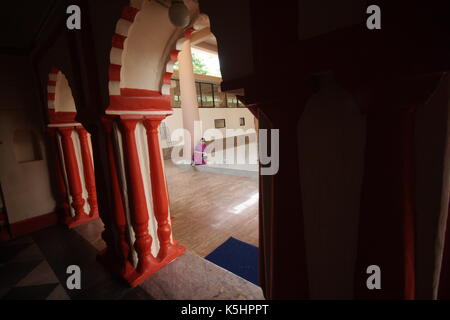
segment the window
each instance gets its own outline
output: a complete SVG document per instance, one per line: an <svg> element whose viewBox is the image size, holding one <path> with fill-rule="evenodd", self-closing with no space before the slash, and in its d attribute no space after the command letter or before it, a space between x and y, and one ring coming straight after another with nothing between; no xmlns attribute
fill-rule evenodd
<svg viewBox="0 0 450 320"><path fill-rule="evenodd" d="M181 107L181 102L180 85L179 80L172 80L172 88L173 92L172 97L172 106L175 107Z"/></svg>
<svg viewBox="0 0 450 320"><path fill-rule="evenodd" d="M231 94L227 94L227 103L228 107L232 107L233 108L237 107L237 101L236 96Z"/></svg>
<svg viewBox="0 0 450 320"><path fill-rule="evenodd" d="M202 105L202 96L201 91L200 84L201 83L197 82L195 84L196 87L197 97L199 107L203 106Z"/></svg>
<svg viewBox="0 0 450 320"><path fill-rule="evenodd" d="M219 129L220 128L225 128L226 124L225 123L225 119L216 119L214 120L215 126L215 128Z"/></svg>
<svg viewBox="0 0 450 320"><path fill-rule="evenodd" d="M199 107L208 108L224 108L229 107L233 108L240 107L245 107L245 105L240 102L234 94L226 93L221 91L220 84L196 81L195 83L198 105ZM172 105L175 107L181 107L181 101L180 84L178 79L173 79L172 82L171 94L172 96Z"/></svg>
<svg viewBox="0 0 450 320"><path fill-rule="evenodd" d="M227 105L226 94L222 92L221 93L220 85L216 84L213 84L214 103L215 108L220 107L226 107Z"/></svg>
<svg viewBox="0 0 450 320"><path fill-rule="evenodd" d="M240 126L245 126L245 119L246 118L242 117L240 119Z"/></svg>
<svg viewBox="0 0 450 320"><path fill-rule="evenodd" d="M200 83L201 94L202 100L202 107L214 107L214 103L213 88L212 84L208 83Z"/></svg>

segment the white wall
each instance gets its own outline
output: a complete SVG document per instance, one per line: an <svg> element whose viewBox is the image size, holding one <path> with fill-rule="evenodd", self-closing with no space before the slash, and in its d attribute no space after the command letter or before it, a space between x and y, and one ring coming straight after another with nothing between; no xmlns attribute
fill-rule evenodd
<svg viewBox="0 0 450 320"><path fill-rule="evenodd" d="M167 46L169 41L176 31L175 26L170 23L167 9L154 1L144 1L140 11L131 27L124 49L121 73L121 88L133 88L160 91L162 72L165 67L166 59L161 55L168 50Z"/></svg>
<svg viewBox="0 0 450 320"><path fill-rule="evenodd" d="M251 129L255 129L255 119L252 113L246 108L199 108L200 117L200 121L202 121L203 133L208 129L214 129L214 119L225 119L226 128L224 129L219 129L224 134L226 129L241 129L246 130ZM179 128L183 128L182 113L181 108L174 108L174 113L164 120L170 134L175 130ZM163 148L169 147L166 140L162 139L161 143ZM245 118L245 126L240 126L240 118Z"/></svg>
<svg viewBox="0 0 450 320"><path fill-rule="evenodd" d="M35 89L29 67L29 57L22 57L6 56L2 55L0 61L0 83L4 89L0 91L0 181L4 194L4 198L8 213L9 222L12 223L52 212L55 208L55 201L51 190L46 153L44 146L43 125L39 107L36 102ZM14 154L13 139L15 130L32 130L36 136L43 160L19 163Z"/></svg>
<svg viewBox="0 0 450 320"><path fill-rule="evenodd" d="M57 75L56 85L55 90L55 99L54 104L56 112L76 112L76 109L74 99L72 95L72 91L70 87L67 79L63 73L60 70Z"/></svg>
<svg viewBox="0 0 450 320"><path fill-rule="evenodd" d="M55 208L55 201L52 195L43 138L42 134L35 127L26 113L24 109L10 110L0 109L0 180L3 190L8 214L9 222L12 223L37 216L53 212ZM28 130L32 130L38 138L39 146L41 150L42 160L31 161L19 163L16 158L14 153L13 138L15 130Z"/></svg>

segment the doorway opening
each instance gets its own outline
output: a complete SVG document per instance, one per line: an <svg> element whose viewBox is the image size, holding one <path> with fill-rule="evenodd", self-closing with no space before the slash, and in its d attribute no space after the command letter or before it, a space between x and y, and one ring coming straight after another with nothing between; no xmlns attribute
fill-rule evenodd
<svg viewBox="0 0 450 320"><path fill-rule="evenodd" d="M170 198L170 207L174 237L189 250L258 285L258 262L259 221L258 212L259 190L257 120L235 94L221 91L221 76L216 37L210 32L208 17L200 17L195 29L185 43L174 66L170 91L173 113L163 121L160 127L160 134ZM186 136L192 139L192 148L188 148Z"/></svg>

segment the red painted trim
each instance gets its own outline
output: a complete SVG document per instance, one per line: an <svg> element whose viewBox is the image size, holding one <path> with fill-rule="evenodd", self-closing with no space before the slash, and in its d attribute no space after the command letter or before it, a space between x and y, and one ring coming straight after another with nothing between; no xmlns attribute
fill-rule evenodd
<svg viewBox="0 0 450 320"><path fill-rule="evenodd" d="M12 236L16 237L34 232L47 227L58 224L58 215L54 212L49 213L27 219L23 220L10 224L10 228Z"/></svg>
<svg viewBox="0 0 450 320"><path fill-rule="evenodd" d="M163 83L166 84L171 84L171 81L173 73L167 72L165 74L164 72L163 79Z"/></svg>
<svg viewBox="0 0 450 320"><path fill-rule="evenodd" d="M113 35L112 40L112 46L119 49L123 49L124 47L124 43L127 37L116 33L116 34Z"/></svg>
<svg viewBox="0 0 450 320"><path fill-rule="evenodd" d="M114 95L110 95L110 107L107 109L114 110L126 110L131 108L123 103L132 103L131 110L139 109L140 110L152 110L153 106L153 102L146 102L141 100L125 101ZM122 9L122 14L121 18L133 23L137 13L141 10L128 6L127 6ZM121 80L121 65L110 64L108 74L109 72L109 80L120 82ZM119 34L114 34L112 38L112 46L115 48L124 49L124 43L127 37ZM179 50L173 49L169 55L169 60L174 62L178 60ZM183 37L187 39L191 38L192 34L195 30L194 28L189 28L184 31ZM167 72L163 74L162 80L164 84L170 84L170 78L172 74ZM137 97L148 96L140 93L128 93L124 94L121 88L121 95L124 96L139 96ZM163 95L168 101L169 108L171 107L170 102L170 95ZM140 90L138 89L124 89L127 90Z"/></svg>
<svg viewBox="0 0 450 320"><path fill-rule="evenodd" d="M76 122L75 118L77 114L76 112L57 112L53 109L48 109L48 113L49 121L52 124L59 124L72 123Z"/></svg>
<svg viewBox="0 0 450 320"><path fill-rule="evenodd" d="M176 61L178 60L178 56L180 52L181 51L174 49L176 50L172 50L170 54L170 60L175 62Z"/></svg>
<svg viewBox="0 0 450 320"><path fill-rule="evenodd" d="M128 88L120 88L121 96L128 97L161 97L161 93L158 91L144 89Z"/></svg>
<svg viewBox="0 0 450 320"><path fill-rule="evenodd" d="M50 86L56 86L56 80L48 80L48 81L47 85Z"/></svg>
<svg viewBox="0 0 450 320"><path fill-rule="evenodd" d="M131 22L133 22L137 14L140 10L136 8L128 6L126 6L122 9L122 13L121 18Z"/></svg>
<svg viewBox="0 0 450 320"><path fill-rule="evenodd" d="M109 73L108 71L109 76L109 80L112 81L120 81L120 79L121 65L111 64L110 63L109 69Z"/></svg>
<svg viewBox="0 0 450 320"><path fill-rule="evenodd" d="M187 28L189 29L185 30L184 34L184 38L189 39L191 38L193 33L196 30L193 28Z"/></svg>
<svg viewBox="0 0 450 320"><path fill-rule="evenodd" d="M143 111L160 110L171 110L170 96L161 95L157 97L127 97L116 95L110 95L110 105L108 110L139 110Z"/></svg>
<svg viewBox="0 0 450 320"><path fill-rule="evenodd" d="M47 95L47 99L51 101L54 101L55 99L55 93L48 93Z"/></svg>

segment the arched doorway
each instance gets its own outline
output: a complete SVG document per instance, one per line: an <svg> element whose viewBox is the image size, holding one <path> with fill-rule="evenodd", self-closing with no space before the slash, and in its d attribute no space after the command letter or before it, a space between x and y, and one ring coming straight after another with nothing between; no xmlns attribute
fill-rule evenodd
<svg viewBox="0 0 450 320"><path fill-rule="evenodd" d="M98 218L98 210L94 171L92 156L92 150L89 134L82 125L75 120L76 114L75 102L67 78L60 70L53 68L50 72L47 86L48 98L48 108L47 112L48 122L47 132L50 137L53 157L55 190L58 197L58 205L61 210L61 221L71 228Z"/></svg>
<svg viewBox="0 0 450 320"><path fill-rule="evenodd" d="M177 28L171 24L167 14L167 8L156 1L132 1L130 6L123 8L121 19L117 22L110 55L109 76L109 105L105 111L106 115L103 120L108 136L107 141L114 198L114 220L117 225L121 259L123 264L121 273L132 286L138 284L166 264L183 253L184 247L178 241L174 226L179 222L179 226L186 228L193 219L197 218L200 226L202 218L198 216L189 217L183 223L181 215L172 221L169 203L168 182L165 174L159 127L163 121L167 124L173 115L170 96L173 79L173 66L180 52L196 31L192 27L185 30ZM257 220L258 187L256 178L252 183L254 191L249 195L244 193L243 198L236 201L226 200L235 212L236 217L251 206L254 210L250 223L253 227L254 243L257 244L258 227ZM214 240L214 233L203 229L204 238L200 238L198 242L203 245L210 240L212 249L227 239L222 235ZM198 8L195 1L186 2L194 18L198 15ZM253 126L253 116L249 114L249 121L242 117L235 119L239 125L246 122ZM200 203L206 199L200 189L192 200ZM231 220L233 213L229 214L226 219L222 216L214 218L218 220ZM179 194L171 194L169 198L173 201ZM185 239L196 235L192 232L185 235ZM204 205L203 214L212 206ZM234 183L234 190L238 191L239 183ZM217 210L223 210L223 205L217 204ZM228 234L232 234L233 224L228 229ZM237 105L238 101L235 97L230 99ZM214 84L209 84L211 88L213 97Z"/></svg>

